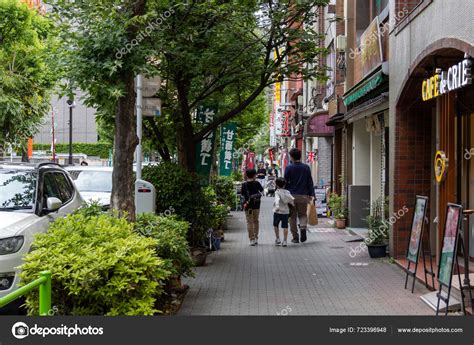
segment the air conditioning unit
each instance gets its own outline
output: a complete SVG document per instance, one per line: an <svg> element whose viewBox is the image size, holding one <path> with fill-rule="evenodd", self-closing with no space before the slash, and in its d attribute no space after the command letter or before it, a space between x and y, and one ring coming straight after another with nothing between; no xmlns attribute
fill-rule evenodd
<svg viewBox="0 0 474 345"><path fill-rule="evenodd" d="M344 35L338 35L336 38L336 50L339 52L344 52L346 51L347 43L347 37Z"/></svg>

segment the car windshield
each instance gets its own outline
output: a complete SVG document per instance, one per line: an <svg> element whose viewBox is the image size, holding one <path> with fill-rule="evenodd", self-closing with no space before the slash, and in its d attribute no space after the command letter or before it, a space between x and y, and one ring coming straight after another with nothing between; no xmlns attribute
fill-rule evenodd
<svg viewBox="0 0 474 345"><path fill-rule="evenodd" d="M36 172L32 171L4 170L0 168L0 211L24 210L33 210L35 195L37 177Z"/></svg>
<svg viewBox="0 0 474 345"><path fill-rule="evenodd" d="M110 193L112 190L112 171L81 171L80 172L72 173L70 174L75 178L75 182L77 189L81 192L105 192Z"/></svg>

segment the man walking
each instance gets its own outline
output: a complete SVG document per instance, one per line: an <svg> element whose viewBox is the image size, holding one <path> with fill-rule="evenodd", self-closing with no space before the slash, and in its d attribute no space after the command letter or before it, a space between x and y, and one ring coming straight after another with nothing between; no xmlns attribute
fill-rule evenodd
<svg viewBox="0 0 474 345"><path fill-rule="evenodd" d="M307 237L306 233L307 229L307 205L314 200L315 195L313 182L309 166L301 162L301 151L296 148L292 148L289 153L291 162L286 168L284 173L284 177L287 183L286 188L292 195L295 198L293 207L290 207L290 229L293 238L292 243L306 242ZM299 221L301 236L299 236L297 222Z"/></svg>

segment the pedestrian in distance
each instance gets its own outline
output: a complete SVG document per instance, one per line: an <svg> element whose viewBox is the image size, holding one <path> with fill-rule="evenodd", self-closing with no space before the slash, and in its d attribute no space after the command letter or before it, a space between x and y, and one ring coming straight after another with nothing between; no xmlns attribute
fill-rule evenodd
<svg viewBox="0 0 474 345"><path fill-rule="evenodd" d="M284 177L287 184L286 187L295 199L293 207L290 207L290 229L293 238L292 243L306 242L307 238L307 208L309 203L313 202L315 195L314 186L309 166L301 162L301 151L296 148L292 148L289 153L291 163L285 168ZM298 219L299 221L300 235L298 229Z"/></svg>
<svg viewBox="0 0 474 345"><path fill-rule="evenodd" d="M278 171L276 167L276 164L272 163L271 167L268 171L268 175L271 176L278 177Z"/></svg>
<svg viewBox="0 0 474 345"><path fill-rule="evenodd" d="M286 183L283 178L277 178L276 183L277 189L275 193L274 205L273 210L273 224L276 237L275 242L276 246L282 245L283 247L287 247L288 227L289 218L290 210L290 205L294 205L294 201L295 199L288 190L285 189ZM280 236L279 227L280 221L283 232L283 241L280 240Z"/></svg>
<svg viewBox="0 0 474 345"><path fill-rule="evenodd" d="M259 218L261 198L263 193L263 188L261 184L256 180L256 175L257 173L255 169L250 169L246 171L246 182L243 183L241 193L244 198L244 202L243 207L245 211L248 233L251 247L258 244L259 227Z"/></svg>
<svg viewBox="0 0 474 345"><path fill-rule="evenodd" d="M265 185L265 181L267 173L267 169L265 169L263 161L259 164L257 172L257 178L263 189Z"/></svg>

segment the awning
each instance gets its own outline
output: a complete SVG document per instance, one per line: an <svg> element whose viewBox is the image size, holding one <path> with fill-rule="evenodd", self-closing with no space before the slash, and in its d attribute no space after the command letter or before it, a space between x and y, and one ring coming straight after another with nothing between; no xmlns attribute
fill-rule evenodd
<svg viewBox="0 0 474 345"><path fill-rule="evenodd" d="M388 109L388 92L384 92L378 96L370 99L348 111L344 116L344 121L351 123L360 119L367 115L367 112L374 113L380 112Z"/></svg>
<svg viewBox="0 0 474 345"><path fill-rule="evenodd" d="M344 118L344 114L339 114L332 116L326 123L327 126L335 126L342 123Z"/></svg>
<svg viewBox="0 0 474 345"><path fill-rule="evenodd" d="M387 76L383 73L381 69L380 70L364 81L360 83L354 88L348 91L343 97L344 104L347 106L355 102L374 90L380 85L387 81Z"/></svg>

